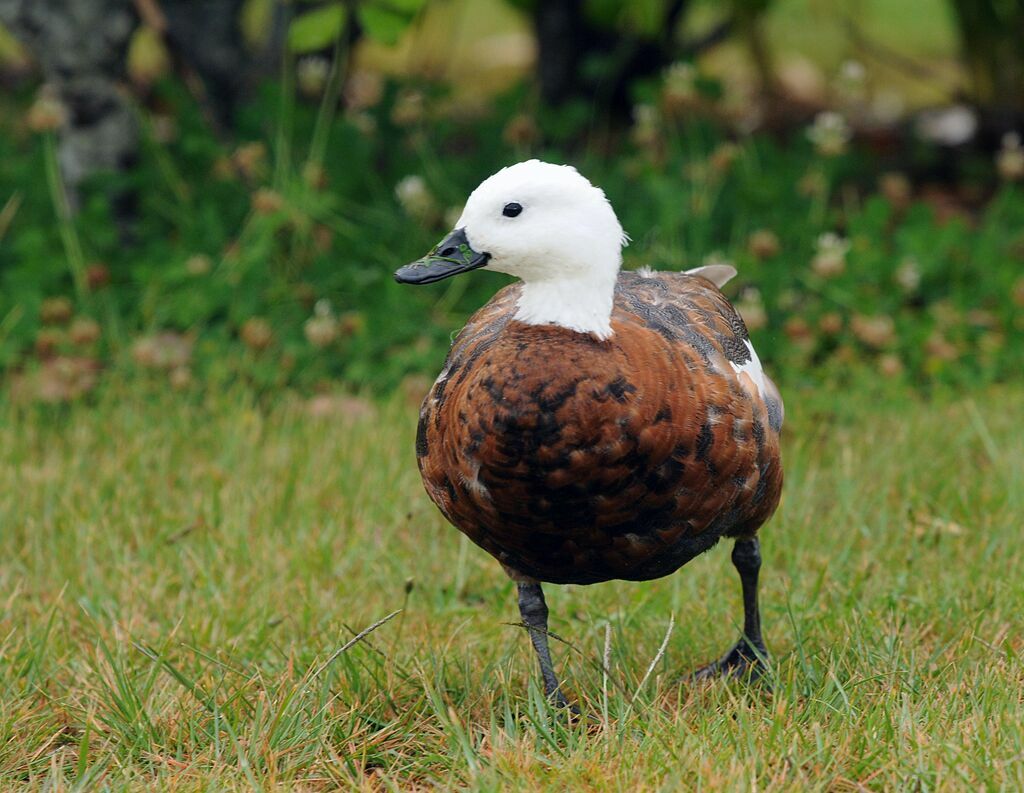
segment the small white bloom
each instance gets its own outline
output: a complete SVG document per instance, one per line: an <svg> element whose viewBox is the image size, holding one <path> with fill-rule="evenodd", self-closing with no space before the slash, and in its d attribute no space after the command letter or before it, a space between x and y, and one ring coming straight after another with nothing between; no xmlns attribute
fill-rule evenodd
<svg viewBox="0 0 1024 793"><path fill-rule="evenodd" d="M955 105L951 107L925 111L918 116L916 124L916 131L919 137L926 141L946 146L957 146L965 143L975 136L979 123L974 110L964 105Z"/></svg>
<svg viewBox="0 0 1024 793"><path fill-rule="evenodd" d="M656 144L659 137L660 116L657 107L651 104L643 103L634 106L633 111L634 125L631 132L633 141L639 146L646 147Z"/></svg>
<svg viewBox="0 0 1024 793"><path fill-rule="evenodd" d="M849 82L862 83L866 77L866 70L863 64L858 61L852 59L848 59L841 64L839 72L842 79Z"/></svg>
<svg viewBox="0 0 1024 793"><path fill-rule="evenodd" d="M831 232L826 232L819 236L816 246L816 253L812 261L812 269L819 275L825 278L830 278L841 274L845 270L846 264L845 258L850 248L850 243L846 240Z"/></svg>
<svg viewBox="0 0 1024 793"><path fill-rule="evenodd" d="M807 137L812 142L819 153L825 156L835 156L845 152L847 145L852 137L852 131L848 123L842 115L833 111L824 111L816 115L814 122L807 130Z"/></svg>
<svg viewBox="0 0 1024 793"><path fill-rule="evenodd" d="M844 256L849 251L850 247L849 241L832 232L826 232L819 235L816 244L816 249L818 253L826 252L837 253Z"/></svg>
<svg viewBox="0 0 1024 793"><path fill-rule="evenodd" d="M314 305L314 315L318 317L330 317L334 313L330 301L326 298L319 298Z"/></svg>
<svg viewBox="0 0 1024 793"><path fill-rule="evenodd" d="M330 71L330 62L322 56L311 56L300 59L296 67L296 81L300 90L305 96L314 97L319 96L323 91L328 79Z"/></svg>
<svg viewBox="0 0 1024 793"><path fill-rule="evenodd" d="M652 127L657 125L658 121L658 110L654 105L647 103L642 103L634 106L632 113L635 125L639 127Z"/></svg>
<svg viewBox="0 0 1024 793"><path fill-rule="evenodd" d="M1016 132L1009 132L1004 135L1001 142L1001 148L997 155L996 164L1000 177L1006 181L1016 181L1024 179L1024 147L1022 143L1020 134Z"/></svg>
<svg viewBox="0 0 1024 793"><path fill-rule="evenodd" d="M858 103L864 101L867 93L866 70L863 64L858 61L850 59L842 63L835 81L835 89L840 98L849 103Z"/></svg>
<svg viewBox="0 0 1024 793"><path fill-rule="evenodd" d="M398 201L408 215L422 221L434 212L435 201L423 177L416 175L409 175L400 180L395 189L395 194Z"/></svg>
<svg viewBox="0 0 1024 793"><path fill-rule="evenodd" d="M748 287L741 292L740 297L735 305L749 331L755 331L764 328L767 324L767 313L760 293L756 288Z"/></svg>
<svg viewBox="0 0 1024 793"><path fill-rule="evenodd" d="M666 98L675 103L683 103L695 100L698 96L696 81L698 72L692 63L685 62L676 62L668 67L664 73L664 93Z"/></svg>
<svg viewBox="0 0 1024 793"><path fill-rule="evenodd" d="M895 273L895 279L904 292L908 293L912 293L916 291L920 285L921 279L921 274L919 265L916 259L911 256L907 256L900 264Z"/></svg>

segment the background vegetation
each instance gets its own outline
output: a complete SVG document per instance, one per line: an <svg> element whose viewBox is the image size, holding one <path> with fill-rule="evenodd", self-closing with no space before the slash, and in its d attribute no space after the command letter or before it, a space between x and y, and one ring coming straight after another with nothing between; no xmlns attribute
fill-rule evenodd
<svg viewBox="0 0 1024 793"><path fill-rule="evenodd" d="M506 1L502 0L0 0L0 641L0 779L5 787L172 789L474 788L1017 789L1024 785L1020 563L1024 334L1024 11L1019 0ZM394 284L390 274L446 234L471 188L500 167L532 156L573 164L607 192L631 238L625 266L676 269L729 260L741 273L727 288L787 400L785 503L765 533L764 616L775 665L768 688L728 682L694 690L679 676L724 650L738 629L739 591L723 552L658 583L560 588L549 595L560 666L593 722L572 724L547 708L533 678L533 656L514 618L512 585L438 516L420 489L411 448L416 409L458 327L505 281L486 272L417 289Z"/></svg>
<svg viewBox="0 0 1024 793"><path fill-rule="evenodd" d="M1007 343L1022 327L1024 241L1023 150L1012 125L1021 118L1006 91L987 104L930 107L943 92L982 95L970 45L949 79L901 96L897 55L915 65L934 46L955 47L953 16L937 1L914 39L921 50L899 53L856 38L908 19L893 5L866 6L853 32L821 24L851 55L883 52L876 69L850 57L826 68L780 47L744 59L799 14L830 20L821 8L782 3L766 16L767 4L737 4L721 19L697 3L520 4L537 16L539 93L527 78L489 74L481 86L462 73L439 74L433 52L490 44L490 58L524 68L532 59L527 17L503 6L491 27L461 20L469 6L405 0L396 4L330 2L282 8L252 1L237 10L238 67L265 77L235 81L229 119L174 37L174 28L142 15L107 73L133 90L137 136L128 166L61 178L61 163L75 162L76 144L98 126L62 98L72 90L56 76L43 87L9 55L9 90L0 127L0 363L29 396L64 399L86 393L111 366L163 370L174 383L244 381L309 389L340 379L352 388L390 389L409 374L433 372L452 332L500 283L487 275L414 291L392 284L389 273L439 239L472 186L502 165L532 156L573 162L608 192L633 240L626 264L678 269L717 258L736 262L742 275L732 288L764 357L791 376L823 372L837 377L861 364L919 384L1000 380L1022 368L1021 346ZM591 32L571 39L576 58L558 90L549 84L543 17L562 7L572 22ZM258 58L280 28L282 55L269 71ZM916 68L955 68L957 51L952 49ZM92 148L128 146L116 132ZM961 37L970 43L981 37L961 21Z"/></svg>

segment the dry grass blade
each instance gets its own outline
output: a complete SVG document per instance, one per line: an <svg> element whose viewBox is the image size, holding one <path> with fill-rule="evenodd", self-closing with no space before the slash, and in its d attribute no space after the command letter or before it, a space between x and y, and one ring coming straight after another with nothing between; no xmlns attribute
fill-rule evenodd
<svg viewBox="0 0 1024 793"><path fill-rule="evenodd" d="M608 677L610 669L607 663L588 654L571 642L558 634L535 627L529 626L521 622L503 624L521 628L529 633L533 632L542 633L566 647L574 654L584 661L590 668L601 670L604 681L610 681L619 693L627 696L628 692L624 684ZM610 654L610 644L607 650Z"/></svg>
<svg viewBox="0 0 1024 793"><path fill-rule="evenodd" d="M674 615L670 614L669 624L662 642L655 656L652 660L632 697L631 704L635 701L657 665L665 654L671 636L675 626Z"/></svg>
<svg viewBox="0 0 1024 793"><path fill-rule="evenodd" d="M401 613L403 609L398 609L375 622L357 634L334 652L314 673L312 679L319 677L335 660L352 647L364 639L380 627Z"/></svg>
<svg viewBox="0 0 1024 793"><path fill-rule="evenodd" d="M606 624L605 629L603 654L602 657L602 700L603 712L606 724L608 719L608 681L610 672L611 652L611 624Z"/></svg>

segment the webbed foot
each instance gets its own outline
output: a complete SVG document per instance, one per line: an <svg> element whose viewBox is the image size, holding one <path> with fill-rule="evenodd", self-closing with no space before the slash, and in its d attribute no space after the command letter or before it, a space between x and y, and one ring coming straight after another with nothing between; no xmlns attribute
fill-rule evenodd
<svg viewBox="0 0 1024 793"><path fill-rule="evenodd" d="M767 670L767 652L763 645L755 648L746 638L743 638L721 658L696 670L691 676L691 680L698 682L720 677L730 677L745 678L752 681L761 678Z"/></svg>

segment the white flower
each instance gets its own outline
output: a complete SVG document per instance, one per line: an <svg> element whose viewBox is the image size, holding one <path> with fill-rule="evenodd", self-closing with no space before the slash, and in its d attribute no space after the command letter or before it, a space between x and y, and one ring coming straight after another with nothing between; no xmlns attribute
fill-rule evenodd
<svg viewBox="0 0 1024 793"><path fill-rule="evenodd" d="M434 212L435 202L423 177L416 175L409 175L400 180L395 189L396 198L402 207L409 216L421 221L427 218Z"/></svg>
<svg viewBox="0 0 1024 793"><path fill-rule="evenodd" d="M845 152L847 145L852 137L852 130L842 115L833 111L824 111L816 115L814 122L807 130L807 137L812 142L819 153L825 156L835 156Z"/></svg>
<svg viewBox="0 0 1024 793"><path fill-rule="evenodd" d="M848 59L841 64L839 71L840 77L845 81L855 83L861 83L865 80L866 74L866 70L863 64L856 60Z"/></svg>
<svg viewBox="0 0 1024 793"><path fill-rule="evenodd" d="M315 302L313 311L315 317L329 317L333 315L333 310L330 301L326 298L320 298Z"/></svg>
<svg viewBox="0 0 1024 793"><path fill-rule="evenodd" d="M921 274L919 265L916 259L911 256L907 256L900 264L895 273L895 280L906 293L912 293L916 291L920 285L921 279Z"/></svg>
<svg viewBox="0 0 1024 793"><path fill-rule="evenodd" d="M657 143L659 136L659 127L660 119L658 110L653 104L636 104L633 109L634 126L631 133L634 142L639 146L644 147L651 146Z"/></svg>
<svg viewBox="0 0 1024 793"><path fill-rule="evenodd" d="M849 102L858 102L863 101L866 95L866 69L862 63L851 59L843 62L840 67L835 83L836 91L841 98Z"/></svg>
<svg viewBox="0 0 1024 793"><path fill-rule="evenodd" d="M654 105L645 103L635 105L632 111L634 122L637 126L643 127L656 125L658 121L658 113L657 109Z"/></svg>
<svg viewBox="0 0 1024 793"><path fill-rule="evenodd" d="M756 288L748 287L741 292L740 298L735 305L743 320L748 330L757 331L767 326L767 313L760 293Z"/></svg>
<svg viewBox="0 0 1024 793"><path fill-rule="evenodd" d="M676 62L668 67L664 73L664 81L663 90L665 98L673 105L682 105L693 101L699 97L696 83L697 71L693 64L685 62Z"/></svg>
<svg viewBox="0 0 1024 793"><path fill-rule="evenodd" d="M313 310L313 316L306 320L303 328L305 336L311 345L317 348L325 348L334 342L339 336L339 324L333 313L333 309L329 300L325 298L321 298L316 301Z"/></svg>
<svg viewBox="0 0 1024 793"><path fill-rule="evenodd" d="M300 59L296 67L296 82L301 92L308 97L317 97L322 93L327 82L330 70L330 62L322 56L311 56Z"/></svg>
<svg viewBox="0 0 1024 793"><path fill-rule="evenodd" d="M826 278L834 277L842 273L845 269L846 264L845 257L850 248L850 243L846 240L831 232L826 232L819 236L816 246L816 253L812 261L812 269L819 275Z"/></svg>
<svg viewBox="0 0 1024 793"><path fill-rule="evenodd" d="M946 146L956 146L964 144L974 137L979 123L974 110L964 105L954 105L954 106L924 111L918 115L915 127L917 135L923 140Z"/></svg>
<svg viewBox="0 0 1024 793"><path fill-rule="evenodd" d="M1001 148L997 155L996 164L1000 177L1007 181L1017 181L1024 178L1024 149L1022 145L1020 133L1010 132L1004 135L1001 142Z"/></svg>

